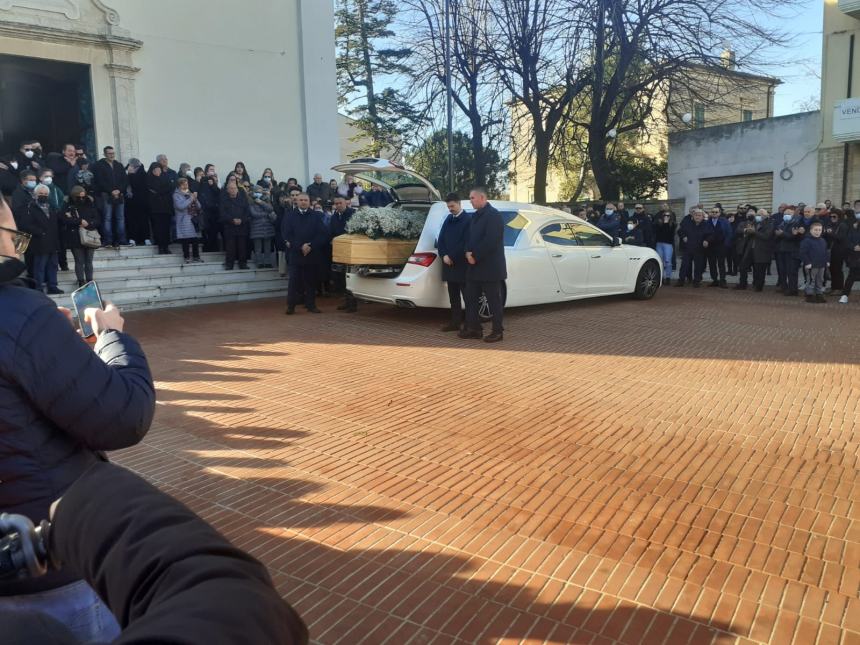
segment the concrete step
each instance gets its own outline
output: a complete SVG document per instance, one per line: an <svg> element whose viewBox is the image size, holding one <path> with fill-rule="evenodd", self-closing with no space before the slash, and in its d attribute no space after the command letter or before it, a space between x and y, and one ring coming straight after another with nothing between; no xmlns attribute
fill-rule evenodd
<svg viewBox="0 0 860 645"><path fill-rule="evenodd" d="M157 273L153 276L154 270L123 271L119 270L103 271L95 270L93 275L103 294L120 290L143 288L153 284L161 286L197 286L209 284L219 284L255 281L262 279L277 278L282 279L276 270L251 268L247 270L235 269L231 271L224 270L221 265L212 263L207 265L188 265L177 267L159 268ZM77 288L77 281L74 271L58 273L58 285L62 290L71 291Z"/></svg>

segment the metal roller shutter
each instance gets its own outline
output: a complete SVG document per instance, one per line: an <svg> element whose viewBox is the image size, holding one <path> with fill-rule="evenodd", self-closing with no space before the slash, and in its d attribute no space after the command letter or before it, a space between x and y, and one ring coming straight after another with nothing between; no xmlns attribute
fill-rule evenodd
<svg viewBox="0 0 860 645"><path fill-rule="evenodd" d="M750 204L772 211L773 207L773 173L753 174L699 179L699 200L706 208L710 208L716 203L722 203L724 210L732 210L739 204Z"/></svg>

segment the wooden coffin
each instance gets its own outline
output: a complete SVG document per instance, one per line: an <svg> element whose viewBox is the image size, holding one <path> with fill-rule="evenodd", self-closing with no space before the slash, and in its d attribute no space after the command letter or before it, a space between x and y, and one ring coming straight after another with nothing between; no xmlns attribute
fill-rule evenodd
<svg viewBox="0 0 860 645"><path fill-rule="evenodd" d="M344 234L333 239L333 262L348 265L401 265L405 264L417 245L418 240L384 239L371 239L363 235Z"/></svg>

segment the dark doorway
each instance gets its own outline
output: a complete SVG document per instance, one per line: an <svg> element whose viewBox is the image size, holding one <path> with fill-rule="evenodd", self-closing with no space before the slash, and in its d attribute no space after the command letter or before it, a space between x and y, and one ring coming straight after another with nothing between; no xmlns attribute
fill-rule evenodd
<svg viewBox="0 0 860 645"><path fill-rule="evenodd" d="M90 68L86 65L6 55L0 55L0 155L6 155L18 149L23 140L36 139L42 144L45 154L59 151L64 143L84 143L89 154L94 151L95 143Z"/></svg>

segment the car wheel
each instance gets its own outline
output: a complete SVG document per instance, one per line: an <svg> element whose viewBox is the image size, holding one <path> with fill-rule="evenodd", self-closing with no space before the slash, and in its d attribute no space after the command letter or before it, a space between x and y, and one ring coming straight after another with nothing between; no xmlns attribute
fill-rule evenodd
<svg viewBox="0 0 860 645"><path fill-rule="evenodd" d="M484 293L481 293L479 300L479 315L481 322L490 322L492 319L492 313L486 297ZM501 286L501 292L503 307L506 303L506 284L503 282Z"/></svg>
<svg viewBox="0 0 860 645"><path fill-rule="evenodd" d="M633 295L637 299L644 300L651 299L656 293L659 288L661 282L659 265L656 262L650 261L645 263L640 270L637 278Z"/></svg>

